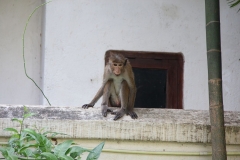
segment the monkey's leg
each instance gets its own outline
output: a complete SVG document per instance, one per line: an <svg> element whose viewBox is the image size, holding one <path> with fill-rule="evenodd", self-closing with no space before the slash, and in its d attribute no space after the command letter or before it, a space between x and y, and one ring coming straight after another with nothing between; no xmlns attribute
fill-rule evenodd
<svg viewBox="0 0 240 160"><path fill-rule="evenodd" d="M102 114L105 118L106 117L108 112L112 112L112 110L108 108L108 104L110 96L112 86L111 88L112 84L113 85L112 81L108 81L104 87L103 94L102 102L101 107Z"/></svg>
<svg viewBox="0 0 240 160"><path fill-rule="evenodd" d="M132 119L137 119L138 117L136 113L132 110L128 110L127 108L126 114L131 116Z"/></svg>
<svg viewBox="0 0 240 160"><path fill-rule="evenodd" d="M133 94L133 95L132 99L133 98L132 100L129 94L129 101L126 111L126 114L131 116L132 119L137 119L138 118L137 114L133 111L134 109L134 105L136 93L136 90L134 89L132 90ZM130 94L132 93L128 93Z"/></svg>
<svg viewBox="0 0 240 160"><path fill-rule="evenodd" d="M138 118L137 114L133 111L133 108L134 104L130 104L130 87L129 89L128 85L126 81L123 81L120 92L120 96L121 100L120 105L121 103L121 109L118 111L112 112L112 114L116 115L114 119L115 120L119 119L120 118L126 113L126 114L131 116L132 119L136 119ZM135 97L134 98L135 100Z"/></svg>
<svg viewBox="0 0 240 160"><path fill-rule="evenodd" d="M130 92L128 85L126 81L123 81L121 85L120 94L121 105L121 109L117 111L111 113L117 116L114 117L114 120L116 120L120 118L126 113L128 104L129 94L129 90Z"/></svg>

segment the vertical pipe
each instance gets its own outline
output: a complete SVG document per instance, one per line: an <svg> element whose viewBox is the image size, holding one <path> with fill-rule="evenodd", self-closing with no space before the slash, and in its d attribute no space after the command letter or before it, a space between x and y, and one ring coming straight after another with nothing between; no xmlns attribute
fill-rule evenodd
<svg viewBox="0 0 240 160"><path fill-rule="evenodd" d="M45 4L42 8L42 22L41 22L42 24L41 29L42 27L41 34L41 67L40 71L41 77L40 75L41 79L40 77L41 83L41 87L43 91L46 91L44 84L45 78L45 39L46 23L46 6ZM40 100L40 105L47 105L45 104L44 103L44 96L41 95ZM41 4L46 3L46 0L42 0Z"/></svg>
<svg viewBox="0 0 240 160"><path fill-rule="evenodd" d="M223 109L222 90L222 77L221 54L221 48L220 25L220 17L219 4L219 0L205 0L206 18L206 32L207 50L208 72L209 96L209 107L211 126L211 130L212 152L212 160L227 160L226 153L225 131L224 122L224 113Z"/></svg>

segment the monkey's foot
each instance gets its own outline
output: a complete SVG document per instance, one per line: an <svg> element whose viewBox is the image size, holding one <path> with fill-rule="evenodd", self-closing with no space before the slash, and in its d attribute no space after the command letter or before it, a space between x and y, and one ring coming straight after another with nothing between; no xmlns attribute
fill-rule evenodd
<svg viewBox="0 0 240 160"><path fill-rule="evenodd" d="M91 107L95 106L91 104L84 104L82 107L82 108L87 109L90 107Z"/></svg>
<svg viewBox="0 0 240 160"><path fill-rule="evenodd" d="M112 112L113 115L117 115L114 117L114 120L116 120L124 116L125 112L126 113L124 109L120 109L119 111Z"/></svg>
<svg viewBox="0 0 240 160"><path fill-rule="evenodd" d="M108 112L112 112L112 110L107 107L109 106L105 105L102 105L102 110L101 108L102 112L102 114L105 118L106 117Z"/></svg>
<svg viewBox="0 0 240 160"><path fill-rule="evenodd" d="M130 115L132 119L137 119L138 117L136 113L132 111L128 111L127 114L128 115Z"/></svg>

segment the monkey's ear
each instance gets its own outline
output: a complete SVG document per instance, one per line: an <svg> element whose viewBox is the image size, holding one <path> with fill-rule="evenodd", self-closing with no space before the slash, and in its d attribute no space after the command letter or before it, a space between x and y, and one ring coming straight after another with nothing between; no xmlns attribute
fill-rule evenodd
<svg viewBox="0 0 240 160"><path fill-rule="evenodd" d="M128 59L126 57L125 59L124 66L127 64Z"/></svg>

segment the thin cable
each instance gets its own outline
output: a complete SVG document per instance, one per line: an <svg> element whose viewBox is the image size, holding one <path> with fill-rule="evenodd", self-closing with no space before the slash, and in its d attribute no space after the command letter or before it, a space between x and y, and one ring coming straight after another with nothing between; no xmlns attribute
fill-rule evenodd
<svg viewBox="0 0 240 160"><path fill-rule="evenodd" d="M45 95L41 88L37 85L35 81L27 74L26 68L25 55L24 51L25 47L24 43L25 41L25 33L29 22L32 16L35 12L37 10L41 7L53 1L49 1L47 2L42 4L35 8L35 9L31 14L28 19L24 29L23 38L23 56L24 68L25 74L29 80L30 79L41 92L47 101L50 106L51 106L51 104L48 99Z"/></svg>

